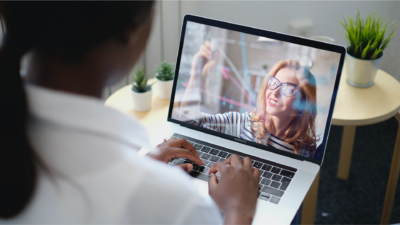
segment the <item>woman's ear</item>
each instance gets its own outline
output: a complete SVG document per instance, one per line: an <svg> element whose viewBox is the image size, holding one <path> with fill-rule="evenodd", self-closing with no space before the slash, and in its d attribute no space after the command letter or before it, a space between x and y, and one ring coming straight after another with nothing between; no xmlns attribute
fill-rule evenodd
<svg viewBox="0 0 400 225"><path fill-rule="evenodd" d="M143 45L142 40L146 40L145 43L146 43L150 33L152 26L153 19L154 15L154 9L153 9L150 16L147 17L147 19L139 24L138 21L133 21L133 24L136 24L136 26L129 27L120 33L117 37L117 41L122 44L125 45L135 46L138 45Z"/></svg>
<svg viewBox="0 0 400 225"><path fill-rule="evenodd" d="M135 29L137 30L127 30L123 32L122 32L117 36L117 40L120 44L125 45L131 44L135 44L139 41L140 37L138 30L140 29Z"/></svg>

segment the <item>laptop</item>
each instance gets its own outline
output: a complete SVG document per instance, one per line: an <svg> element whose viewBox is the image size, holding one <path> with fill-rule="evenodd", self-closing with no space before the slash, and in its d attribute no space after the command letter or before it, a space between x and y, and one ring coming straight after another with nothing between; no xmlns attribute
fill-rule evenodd
<svg viewBox="0 0 400 225"><path fill-rule="evenodd" d="M205 164L201 166L194 164L193 170L189 173L194 179L201 193L208 198L208 170L216 161L223 161L232 154L237 154L241 157L251 157L254 168L260 169L261 174L259 188L259 193L254 224L290 224L305 197L323 162L333 112L346 51L345 47L280 33L186 14L183 21L174 80L167 121L151 139L152 145L156 146L165 138L173 137L186 139L194 146ZM176 159L170 160L169 164L193 163L186 159Z"/></svg>

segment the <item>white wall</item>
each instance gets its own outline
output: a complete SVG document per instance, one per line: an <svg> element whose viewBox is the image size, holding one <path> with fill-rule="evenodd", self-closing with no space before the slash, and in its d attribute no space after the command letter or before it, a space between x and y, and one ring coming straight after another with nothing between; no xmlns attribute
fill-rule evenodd
<svg viewBox="0 0 400 225"><path fill-rule="evenodd" d="M148 42L146 50L136 68L140 66L145 68L147 73L154 74L154 66L161 63L164 60L175 64L179 41L182 19L185 14L192 14L241 24L290 34L289 25L291 21L310 19L313 23L313 28L310 35L320 35L329 36L335 39L339 45L347 45L345 39L341 35L343 31L342 27L335 18L341 19L345 16L355 16L358 8L363 16L375 10L379 15L386 17L389 22L396 20L400 24L400 1L355 1L351 2L339 1L336 2L332 1L295 1L291 2L287 1L194 1L169 0L156 2L156 12L151 36ZM400 81L400 25L389 47L384 52L381 68ZM105 99L111 93L128 83L131 79L128 78L111 87L107 88L104 92Z"/></svg>
<svg viewBox="0 0 400 225"><path fill-rule="evenodd" d="M155 15L151 34L145 51L142 55L141 59L132 71L139 67L144 68L147 73L154 77L154 71L155 65L159 65L163 61L175 64L178 48L182 21L182 17L180 13L182 5L182 1L157 1L155 7ZM107 93L112 93L120 88L133 81L130 76L124 80L106 89L103 95L105 99L108 95Z"/></svg>
<svg viewBox="0 0 400 225"><path fill-rule="evenodd" d="M345 38L342 36L343 30L339 22L335 18L341 19L345 16L355 16L358 8L363 16L375 10L379 15L386 17L389 22L395 20L400 23L400 1L385 2L381 1L370 1L366 2L358 1L351 2L339 1L335 2L319 1L311 1L307 2L299 1L294 2L282 1L276 1L272 2L262 1L205 1L198 2L195 13L198 15L237 23L250 26L281 32L286 33L290 33L289 25L291 21L309 19L313 20L313 27L311 35L322 35L334 38L338 44L347 45ZM382 60L381 68L393 76L400 81L400 44L400 27L396 31L395 36L392 40L391 45L384 52L384 57ZM185 5L192 4L191 2L181 2Z"/></svg>
<svg viewBox="0 0 400 225"><path fill-rule="evenodd" d="M334 38L338 44L347 46L346 40L342 35L344 32L340 24L337 19L341 20L345 16L355 16L358 8L363 16L375 10L377 14L386 18L389 23L395 20L400 22L400 1L357 1L351 2L339 1L335 2L327 1L295 1L291 2L285 1L169 1L158 1L156 7L156 15L153 26L153 31L147 46L145 55L139 65L144 65L148 73L154 73L154 65L158 64L164 60L175 64L179 41L182 19L185 14L193 14L206 17L284 33L292 33L288 26L292 21L305 20L312 20L313 26L310 35L322 35ZM400 81L400 31L400 27L396 31L389 47L384 52L381 68ZM126 81L115 85L111 89L111 93L126 84Z"/></svg>

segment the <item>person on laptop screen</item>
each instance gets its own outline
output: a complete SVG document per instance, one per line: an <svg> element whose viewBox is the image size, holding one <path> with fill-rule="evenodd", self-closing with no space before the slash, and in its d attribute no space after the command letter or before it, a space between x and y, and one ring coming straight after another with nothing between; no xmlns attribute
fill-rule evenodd
<svg viewBox="0 0 400 225"><path fill-rule="evenodd" d="M199 92L200 86L203 82L200 78L210 71L214 70L220 57L220 53L211 51L211 44L207 41L194 56L191 71L191 76L183 96L179 115L181 120L184 120L191 124L199 126L258 143L271 146L277 149L290 152L307 157L315 157L316 143L318 140L315 129L315 121L317 113L316 100L317 87L315 78L307 68L300 65L298 61L290 59L279 61L272 66L269 72L262 80L257 97L255 110L251 112L225 112L213 115L205 112L200 112L200 107L196 107L189 113L185 108L188 101L188 96L192 96Z"/></svg>

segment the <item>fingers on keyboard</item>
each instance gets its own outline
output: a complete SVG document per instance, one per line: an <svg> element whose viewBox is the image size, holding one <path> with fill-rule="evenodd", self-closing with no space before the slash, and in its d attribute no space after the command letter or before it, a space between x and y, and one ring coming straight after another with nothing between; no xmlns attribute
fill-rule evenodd
<svg viewBox="0 0 400 225"><path fill-rule="evenodd" d="M258 198L261 200L268 201L275 204L278 204L285 191L286 191L295 173L281 168L263 163L252 159L252 167L260 170L260 176ZM204 163L204 165L198 165L187 159L177 158L170 161L169 163L173 165L178 165L184 163L189 163L193 164L193 169L188 173L193 177L208 182L209 178L209 170L215 163L220 161L223 162L231 156L231 153L218 149L206 146L206 145L196 143L196 141L187 141L194 146L197 152ZM218 171L216 175L219 180L220 176ZM239 156L239 158L243 160L245 156Z"/></svg>

